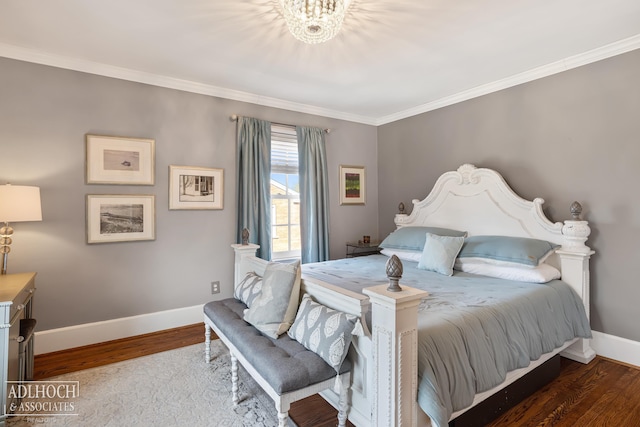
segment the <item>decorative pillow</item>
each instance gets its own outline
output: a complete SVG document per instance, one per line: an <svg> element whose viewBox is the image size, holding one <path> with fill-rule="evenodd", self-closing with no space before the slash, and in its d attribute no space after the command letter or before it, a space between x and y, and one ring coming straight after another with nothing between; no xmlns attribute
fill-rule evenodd
<svg viewBox="0 0 640 427"><path fill-rule="evenodd" d="M273 338L277 337L288 330L295 318L299 298L301 270L299 259L293 263L270 262L265 269L261 293L253 300L251 305L244 313L244 320L250 323L264 334Z"/></svg>
<svg viewBox="0 0 640 427"><path fill-rule="evenodd" d="M331 309L312 300L309 294L304 294L294 322L288 333L290 337L302 344L307 349L316 353L339 373L340 368L347 354L353 335L361 335L363 331L357 316L352 315Z"/></svg>
<svg viewBox="0 0 640 427"><path fill-rule="evenodd" d="M425 244L426 233L444 236L466 237L467 233L466 231L461 231L444 228L434 227L412 226L408 226L399 228L390 234L383 240L379 246L383 248L390 248L408 250L422 251Z"/></svg>
<svg viewBox="0 0 640 427"><path fill-rule="evenodd" d="M504 279L523 282L540 283L545 283L555 279L559 279L561 275L560 271L548 264L542 263L535 267L513 267L485 264L462 263L456 262L455 268L464 272L499 278Z"/></svg>
<svg viewBox="0 0 640 427"><path fill-rule="evenodd" d="M450 277L453 273L453 267L457 256L464 242L464 237L442 236L429 233L426 233L426 239L424 248L420 260L417 268L436 272Z"/></svg>
<svg viewBox="0 0 640 427"><path fill-rule="evenodd" d="M408 261L419 262L423 251L415 251L396 249L382 249L380 253L386 256L390 257L396 255L400 260L404 261Z"/></svg>
<svg viewBox="0 0 640 427"><path fill-rule="evenodd" d="M517 264L534 267L540 264L560 246L547 241L537 239L516 237L500 236L472 236L467 238L458 257L461 260L468 262L495 264L508 266L513 264Z"/></svg>
<svg viewBox="0 0 640 427"><path fill-rule="evenodd" d="M261 276L254 272L250 272L245 275L243 280L234 288L234 298L235 298L243 302L247 307L251 307L253 301L261 292L263 281Z"/></svg>

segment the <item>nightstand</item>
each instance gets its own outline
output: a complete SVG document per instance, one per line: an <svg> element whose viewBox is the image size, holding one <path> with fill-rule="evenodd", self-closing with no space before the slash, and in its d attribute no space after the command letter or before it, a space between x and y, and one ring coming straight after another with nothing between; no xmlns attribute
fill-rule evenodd
<svg viewBox="0 0 640 427"><path fill-rule="evenodd" d="M380 242L362 243L364 242L346 242L346 257L348 258L362 256L371 255L380 253L381 248L378 246Z"/></svg>

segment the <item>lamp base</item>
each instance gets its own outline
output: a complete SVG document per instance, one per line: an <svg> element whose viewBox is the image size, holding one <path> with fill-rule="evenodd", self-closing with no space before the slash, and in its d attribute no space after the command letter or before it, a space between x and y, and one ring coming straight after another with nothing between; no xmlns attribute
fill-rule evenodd
<svg viewBox="0 0 640 427"><path fill-rule="evenodd" d="M0 274L7 274L8 254L11 250L10 246L12 242L11 235L13 235L14 230L6 221L4 226L0 228L0 254L3 254L2 259L2 268Z"/></svg>

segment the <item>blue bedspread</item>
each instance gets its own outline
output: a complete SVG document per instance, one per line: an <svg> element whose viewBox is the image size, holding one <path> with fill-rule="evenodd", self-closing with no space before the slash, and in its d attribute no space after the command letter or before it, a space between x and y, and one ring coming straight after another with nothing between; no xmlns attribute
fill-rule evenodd
<svg viewBox="0 0 640 427"><path fill-rule="evenodd" d="M591 331L582 301L570 286L558 279L544 284L524 283L469 274L457 271L450 277L417 269L417 263L403 261L404 273L399 283L429 291L429 296L420 304L418 320L418 376L418 403L436 427L446 427L452 413L470 406L475 394L492 388L504 381L507 372L527 366L543 354L563 345L567 341L577 337L591 338ZM388 283L385 271L386 255L370 256L303 265L303 275L360 293L363 288Z"/></svg>

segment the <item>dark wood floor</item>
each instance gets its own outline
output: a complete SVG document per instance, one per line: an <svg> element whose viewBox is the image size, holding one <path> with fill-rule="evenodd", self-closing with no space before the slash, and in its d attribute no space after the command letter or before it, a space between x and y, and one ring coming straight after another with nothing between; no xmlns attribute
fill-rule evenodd
<svg viewBox="0 0 640 427"><path fill-rule="evenodd" d="M589 366L562 358L561 376L488 425L490 427L537 426L573 427L580 426L640 427L640 368L624 365L598 356ZM61 374L103 365L198 343L204 342L204 325L199 324L180 328L51 353L35 356L34 379L42 379ZM293 404L289 415L299 427L327 427L336 425L336 411L318 395Z"/></svg>
<svg viewBox="0 0 640 427"><path fill-rule="evenodd" d="M85 369L92 368L156 353L199 343L204 342L204 323L185 327L141 335L134 337L116 340L50 353L35 356L34 365L34 380L40 380L54 376Z"/></svg>

